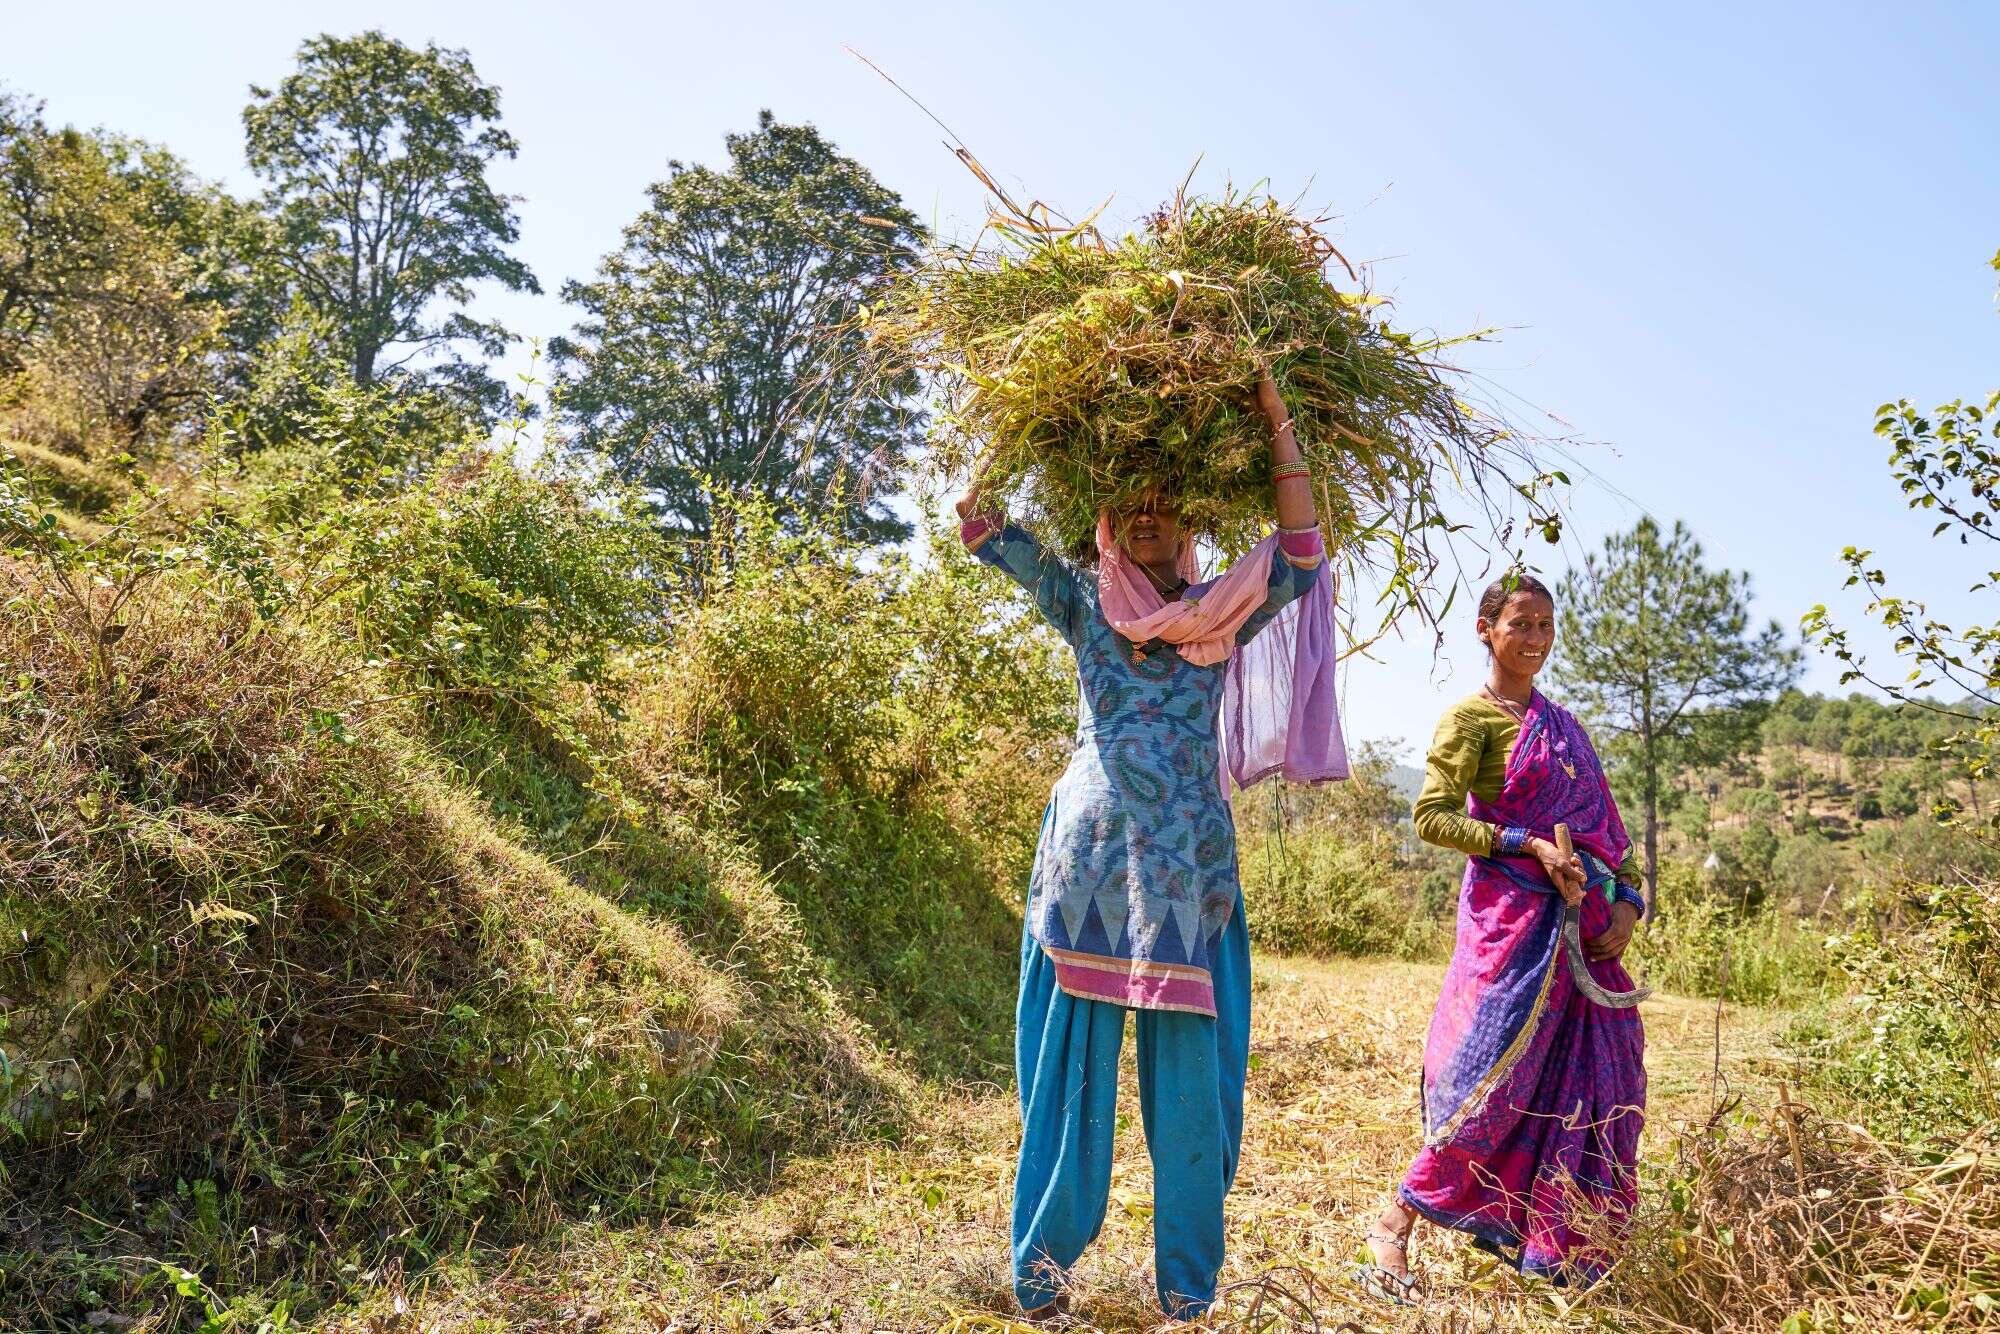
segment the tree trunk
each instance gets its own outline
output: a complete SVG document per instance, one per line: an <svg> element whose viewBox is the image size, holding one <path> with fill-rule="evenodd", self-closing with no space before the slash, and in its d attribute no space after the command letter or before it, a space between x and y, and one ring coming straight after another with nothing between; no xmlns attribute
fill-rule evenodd
<svg viewBox="0 0 2000 1334"><path fill-rule="evenodd" d="M1658 902L1658 788L1657 767L1654 757L1652 739L1648 736L1645 749L1644 822L1646 897L1649 910L1655 910Z"/></svg>

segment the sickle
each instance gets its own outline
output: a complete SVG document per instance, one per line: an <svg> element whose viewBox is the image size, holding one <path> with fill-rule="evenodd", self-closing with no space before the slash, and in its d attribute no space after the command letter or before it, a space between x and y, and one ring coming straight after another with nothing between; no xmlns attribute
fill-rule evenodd
<svg viewBox="0 0 2000 1334"><path fill-rule="evenodd" d="M1643 985L1626 992L1613 992L1600 985L1589 972L1580 934L1580 911L1578 905L1565 903L1561 930L1565 953L1575 986L1590 1000L1605 1007L1618 1009L1633 1008L1652 994L1652 987ZM1555 843L1566 859L1575 855L1568 825L1559 823L1554 826Z"/></svg>

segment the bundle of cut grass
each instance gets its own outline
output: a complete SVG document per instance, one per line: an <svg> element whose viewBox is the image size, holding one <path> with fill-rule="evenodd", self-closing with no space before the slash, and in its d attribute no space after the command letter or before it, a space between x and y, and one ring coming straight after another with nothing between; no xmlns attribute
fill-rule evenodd
<svg viewBox="0 0 2000 1334"><path fill-rule="evenodd" d="M1016 209L998 189L989 239L938 249L866 319L879 346L930 374L936 390L935 460L949 474L961 475L983 455L985 486L1045 535L1069 547L1089 538L1100 509L1121 509L1152 493L1172 498L1188 525L1237 550L1271 523L1270 433L1254 402L1254 387L1267 366L1281 389L1315 482L1329 549L1376 570L1394 614L1426 603L1445 535L1444 496L1455 491L1477 495L1496 519L1502 494L1529 497L1532 522L1553 535L1554 514L1533 505L1536 469L1516 438L1462 400L1439 356L1449 342L1401 333L1316 225L1264 195L1179 196L1135 233L1110 244L1091 225L1056 225L1039 209ZM1328 274L1335 263L1354 286L1344 291Z"/></svg>

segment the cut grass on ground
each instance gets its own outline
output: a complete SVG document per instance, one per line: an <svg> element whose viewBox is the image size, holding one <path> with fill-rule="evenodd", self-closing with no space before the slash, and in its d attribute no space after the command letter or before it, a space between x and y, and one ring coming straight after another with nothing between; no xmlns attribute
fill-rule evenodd
<svg viewBox="0 0 2000 1334"><path fill-rule="evenodd" d="M1018 1112L1011 1089L991 1086L959 1091L916 1120L930 1130L899 1144L792 1162L767 1193L719 1199L691 1225L667 1229L578 1226L544 1248L469 1256L420 1284L393 1284L325 1328L360 1334L401 1295L424 1330L1008 1329L1012 1312L1005 1243ZM1393 1329L1561 1328L1567 1321L1545 1287L1533 1292L1457 1238L1426 1228L1415 1256L1435 1298L1426 1308L1399 1314L1364 1303L1345 1281L1365 1226L1417 1146L1417 1081L1422 1041L1442 971L1430 965L1377 961L1321 962L1265 956L1257 960L1245 1155L1229 1205L1231 1313L1240 1319L1262 1293L1268 1318L1290 1292L1328 1328ZM1104 1233L1077 1269L1076 1329L1141 1330L1158 1323L1151 1278L1150 1180L1127 1045L1111 1208ZM1715 1003L1662 997L1646 1005L1651 1104L1646 1150L1665 1153L1675 1124L1708 1119L1717 1065ZM1724 1086L1761 1101L1785 1071L1774 1045L1782 1015L1730 1006L1722 1010L1720 1072Z"/></svg>

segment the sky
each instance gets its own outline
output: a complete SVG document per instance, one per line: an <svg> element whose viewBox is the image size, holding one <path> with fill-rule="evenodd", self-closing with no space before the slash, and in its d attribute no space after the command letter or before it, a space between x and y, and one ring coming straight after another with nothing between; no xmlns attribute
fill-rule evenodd
<svg viewBox="0 0 2000 1334"><path fill-rule="evenodd" d="M1859 623L1862 603L1841 591L1844 545L1871 546L1903 589L1963 616L1973 564L1900 504L1871 424L1878 403L1907 396L1925 405L2000 388L2000 326L1989 260L2000 246L2000 85L1984 76L1983 54L2000 42L2000 8L1966 4L1269 3L1240 7L1193 3L655 3L189 3L168 7L99 0L86 24L63 5L14 6L0 50L0 83L45 99L50 120L137 134L173 148L199 173L248 194L240 115L251 84L274 85L306 36L380 28L406 41L463 47L502 94L503 120L522 148L494 177L520 199L521 254L546 295L482 294L479 310L542 339L569 328L561 282L590 274L672 160L722 162L724 134L753 127L759 110L815 124L946 234L969 234L983 215L982 189L942 146L938 127L843 48L865 52L949 125L1009 189L1078 216L1108 199L1107 224L1121 228L1167 197L1194 166L1196 187L1259 183L1335 216L1333 237L1410 329L1504 331L1461 361L1521 421L1580 440L1569 544L1538 556L1551 576L1643 515L1689 524L1714 564L1751 572L1757 613L1789 628L1819 601ZM1463 596L1441 654L1424 632L1350 661L1342 693L1349 740L1398 739L1419 750L1445 704L1478 687L1485 666ZM1836 665L1809 651L1805 686L1836 689Z"/></svg>

